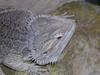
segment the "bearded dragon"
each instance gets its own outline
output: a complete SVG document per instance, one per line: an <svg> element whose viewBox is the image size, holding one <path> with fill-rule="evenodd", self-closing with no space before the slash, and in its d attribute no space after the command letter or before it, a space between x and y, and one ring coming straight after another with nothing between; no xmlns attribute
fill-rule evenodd
<svg viewBox="0 0 100 75"><path fill-rule="evenodd" d="M34 15L30 10L22 9L9 8L7 9L0 9L0 57L1 63L2 63L7 66L15 70L21 71L28 70L30 64L24 61L32 61L31 65L32 64L38 64L32 66L34 67L38 65L46 65L50 63L54 63L57 62L65 47L69 42L73 34L74 34L76 25L75 24L75 20L70 19L62 16L42 15ZM18 57L19 56L21 57ZM35 68L34 69L35 71Z"/></svg>

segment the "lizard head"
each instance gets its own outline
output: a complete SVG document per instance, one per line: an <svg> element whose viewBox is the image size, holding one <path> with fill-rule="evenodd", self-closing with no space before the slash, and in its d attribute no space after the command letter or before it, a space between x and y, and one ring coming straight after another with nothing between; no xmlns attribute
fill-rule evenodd
<svg viewBox="0 0 100 75"><path fill-rule="evenodd" d="M41 15L37 16L35 21L33 23L33 27L32 27L35 32L36 37L35 35L34 46L36 51L34 52L33 50L33 54L32 56L36 63L36 64L43 65L50 63L54 63L54 62L58 61L59 57L62 53L65 47L69 42L72 36L75 31L75 21L71 19L66 18L58 16L44 15Z"/></svg>

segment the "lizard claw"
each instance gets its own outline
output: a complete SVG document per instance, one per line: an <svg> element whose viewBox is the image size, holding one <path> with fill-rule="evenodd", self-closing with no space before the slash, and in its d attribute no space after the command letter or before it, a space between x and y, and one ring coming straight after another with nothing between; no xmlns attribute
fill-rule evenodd
<svg viewBox="0 0 100 75"><path fill-rule="evenodd" d="M33 65L30 65L30 67L28 71L29 75L36 75L34 74L39 75L44 75L44 72L47 72L47 69L42 67L35 64L31 64Z"/></svg>

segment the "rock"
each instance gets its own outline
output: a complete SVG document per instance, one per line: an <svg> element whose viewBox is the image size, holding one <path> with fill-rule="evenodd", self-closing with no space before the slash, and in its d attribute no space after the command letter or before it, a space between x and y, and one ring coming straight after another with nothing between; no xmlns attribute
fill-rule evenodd
<svg viewBox="0 0 100 75"><path fill-rule="evenodd" d="M22 8L26 8L31 10L31 12L32 10L34 14L47 13L48 13L55 10L55 9L59 7L65 3L69 2L67 3L74 1L78 1L76 0L8 0L10 1L6 0L0 0L0 6L7 7L5 6L9 7L7 6L11 7Z"/></svg>
<svg viewBox="0 0 100 75"><path fill-rule="evenodd" d="M67 12L71 14L71 13L75 14L75 17L77 21L77 27L75 35L74 34L73 39L69 44L69 46L65 48L65 51L67 51L65 56L64 59L55 66L53 66L52 71L53 69L52 73L54 73L51 75L59 75L57 74L62 75L100 75L100 12L99 14L97 10L96 12L96 9L97 7L93 5L89 4L84 5L83 3L83 5L79 3L79 5L77 2L73 3L72 3L64 5L64 7L63 7L59 9L58 9L60 13ZM99 10L99 7L98 8Z"/></svg>
<svg viewBox="0 0 100 75"><path fill-rule="evenodd" d="M0 75L5 75L2 70L0 67Z"/></svg>

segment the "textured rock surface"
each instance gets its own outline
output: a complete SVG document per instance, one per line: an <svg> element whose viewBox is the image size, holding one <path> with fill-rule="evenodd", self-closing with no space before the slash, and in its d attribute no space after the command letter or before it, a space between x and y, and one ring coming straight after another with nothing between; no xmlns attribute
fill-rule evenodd
<svg viewBox="0 0 100 75"><path fill-rule="evenodd" d="M5 7L6 6L20 8L27 8L31 10L32 11L34 11L32 12L36 14L39 13L47 13L52 11L57 8L63 4L67 2L76 1L78 0L0 0L0 6L4 6Z"/></svg>
<svg viewBox="0 0 100 75"><path fill-rule="evenodd" d="M77 26L76 33L72 41L70 42L69 47L66 47L66 50L69 50L66 54L64 59L56 65L53 68L52 72L56 75L58 75L59 71L61 74L62 75L99 75L100 73L100 24L99 26L100 22L100 12L99 8L100 8L99 6L95 6L90 4L78 3L69 3L71 4L67 4L63 6L64 7L57 9L59 10L54 13L57 14L61 14L67 12L67 14L75 14L75 18L77 22Z"/></svg>
<svg viewBox="0 0 100 75"><path fill-rule="evenodd" d="M5 75L2 70L0 67L0 75Z"/></svg>

